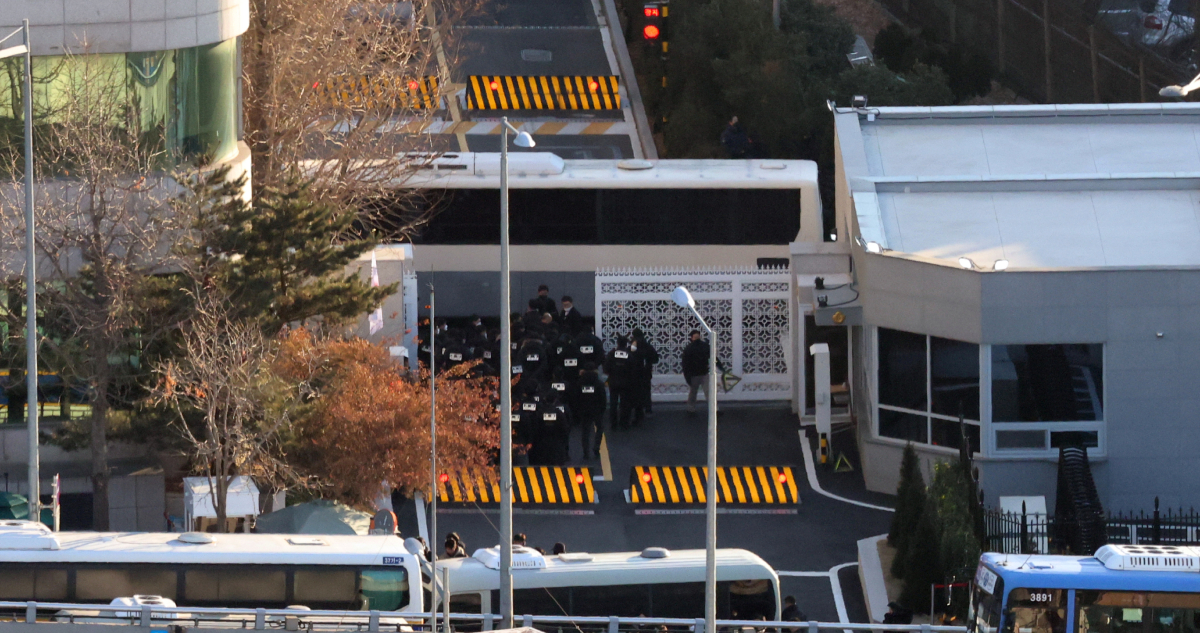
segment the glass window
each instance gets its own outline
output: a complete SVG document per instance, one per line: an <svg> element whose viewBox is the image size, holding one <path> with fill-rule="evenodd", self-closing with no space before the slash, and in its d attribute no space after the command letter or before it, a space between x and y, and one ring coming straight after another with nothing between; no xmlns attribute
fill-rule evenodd
<svg viewBox="0 0 1200 633"><path fill-rule="evenodd" d="M293 575L293 602L315 608L349 609L354 607L357 596L357 573L355 569L337 568L328 569L307 569L295 571Z"/></svg>
<svg viewBox="0 0 1200 633"><path fill-rule="evenodd" d="M135 134L148 150L162 154L164 166L202 156L220 160L235 153L241 105L236 95L241 81L237 39L215 44L175 50L72 56L41 56L33 58L35 122L51 124L64 121L69 104L78 99L103 112L110 109L113 128ZM0 147L22 148L21 58L0 59Z"/></svg>
<svg viewBox="0 0 1200 633"><path fill-rule="evenodd" d="M1099 344L1060 344L1056 345L996 345L992 347L992 396L993 422L1050 422L1103 420L1103 346Z"/></svg>
<svg viewBox="0 0 1200 633"><path fill-rule="evenodd" d="M972 594L967 621L968 630L972 633L997 633L1000 622L1001 602L1004 591L1003 579L994 574L991 574L995 584L990 593L977 582L972 584ZM978 579L980 574L976 573Z"/></svg>
<svg viewBox="0 0 1200 633"><path fill-rule="evenodd" d="M704 611L704 596L705 586L703 582L692 582L690 583L667 583L650 585L652 604L652 611L648 617L683 618L690 618L703 617Z"/></svg>
<svg viewBox="0 0 1200 633"><path fill-rule="evenodd" d="M1098 431L1052 431L1050 434L1050 444L1051 448L1058 448L1062 446L1082 446L1086 448L1094 448L1099 446L1099 436Z"/></svg>
<svg viewBox="0 0 1200 633"><path fill-rule="evenodd" d="M16 567L0 569L0 600L27 601L34 597L34 581L35 569L30 566Z"/></svg>
<svg viewBox="0 0 1200 633"><path fill-rule="evenodd" d="M769 580L760 579L758 580L749 580L733 581L729 583L730 614L732 619L747 620L756 620L761 619L774 620L776 615L773 586Z"/></svg>
<svg viewBox="0 0 1200 633"><path fill-rule="evenodd" d="M1046 449L1046 431L1040 430L1023 431L1019 430L997 430L996 435L996 448L1001 450L1006 449L1012 450L1021 449Z"/></svg>
<svg viewBox="0 0 1200 633"><path fill-rule="evenodd" d="M885 409L881 407L878 411L879 425L879 436L921 443L928 443L928 420L926 416Z"/></svg>
<svg viewBox="0 0 1200 633"><path fill-rule="evenodd" d="M1036 589L1016 588L1009 593L1003 630L1007 633L1066 633L1066 607L1067 591L1060 589Z"/></svg>
<svg viewBox="0 0 1200 633"><path fill-rule="evenodd" d="M388 569L386 570L365 570L361 572L361 590L365 603L363 608L370 610L393 611L401 609L409 604L409 584L407 571L403 569Z"/></svg>
<svg viewBox="0 0 1200 633"><path fill-rule="evenodd" d="M68 573L66 569L51 569L39 568L36 573L35 588L35 599L43 601L66 601L68 597Z"/></svg>
<svg viewBox="0 0 1200 633"><path fill-rule="evenodd" d="M926 336L917 334L884 328L878 328L878 379L879 403L921 411L927 410L927 363Z"/></svg>
<svg viewBox="0 0 1200 633"><path fill-rule="evenodd" d="M930 347L931 412L956 417L960 415L969 420L979 420L979 361L979 348L977 344L930 336Z"/></svg>
<svg viewBox="0 0 1200 633"><path fill-rule="evenodd" d="M87 569L81 568L76 570L75 593L77 599L88 601L107 601L119 597L130 597L136 595L158 595L173 599L177 597L177 574L175 570L149 565L137 565L124 568L112 567Z"/></svg>
<svg viewBox="0 0 1200 633"><path fill-rule="evenodd" d="M286 571L282 570L263 569L245 566L214 566L206 568L196 568L185 570L185 595L187 603L192 604L215 602L220 606L231 607L246 605L251 606L263 606L268 603L285 603L287 599Z"/></svg>
<svg viewBox="0 0 1200 633"><path fill-rule="evenodd" d="M571 597L569 588L533 588L514 590L513 595L514 615L548 615L552 616L571 615ZM599 587L586 589L608 589Z"/></svg>
<svg viewBox="0 0 1200 633"><path fill-rule="evenodd" d="M1076 591L1078 633L1191 633L1200 630L1200 594L1153 592Z"/></svg>
<svg viewBox="0 0 1200 633"><path fill-rule="evenodd" d="M476 592L471 593L452 594L450 602L451 613L477 614L482 613L482 594Z"/></svg>
<svg viewBox="0 0 1200 633"><path fill-rule="evenodd" d="M931 418L931 444L956 449L961 447L964 434L972 452L980 453L980 427L976 424L966 423L960 424L956 421Z"/></svg>

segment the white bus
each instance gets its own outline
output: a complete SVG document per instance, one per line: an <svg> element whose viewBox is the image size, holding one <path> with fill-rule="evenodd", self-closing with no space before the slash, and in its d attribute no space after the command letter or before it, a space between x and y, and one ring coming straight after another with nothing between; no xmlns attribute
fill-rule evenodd
<svg viewBox="0 0 1200 633"><path fill-rule="evenodd" d="M108 604L115 598L152 594L173 600L179 607L278 608L300 605L315 609L345 610L358 609L420 613L424 603L420 585L422 560L408 552L401 537L377 536L246 534L53 532L38 522L0 521L0 600Z"/></svg>
<svg viewBox="0 0 1200 633"><path fill-rule="evenodd" d="M513 564L514 614L521 615L693 618L704 617L705 551L649 548L642 552L542 554L526 547L514 547ZM761 557L742 549L718 549L717 554L717 618L780 620L779 582L777 574ZM499 613L499 553L497 548L479 549L471 557L438 561L439 579L443 567L449 570L450 608L452 613Z"/></svg>

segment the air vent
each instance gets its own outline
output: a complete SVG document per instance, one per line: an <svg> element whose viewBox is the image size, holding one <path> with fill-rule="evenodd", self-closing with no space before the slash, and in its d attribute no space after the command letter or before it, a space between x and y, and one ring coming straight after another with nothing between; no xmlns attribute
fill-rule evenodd
<svg viewBox="0 0 1200 633"><path fill-rule="evenodd" d="M649 559L660 559L669 557L670 553L669 549L661 547L649 547L642 550L641 557Z"/></svg>
<svg viewBox="0 0 1200 633"><path fill-rule="evenodd" d="M212 536L208 534L199 532L187 532L180 535L177 539L180 543L189 544L195 544L199 545L204 544L210 544L214 542L214 540Z"/></svg>
<svg viewBox="0 0 1200 633"><path fill-rule="evenodd" d="M627 159L617 162L617 168L624 170L635 171L652 169L654 167L654 163L646 160L638 159Z"/></svg>
<svg viewBox="0 0 1200 633"><path fill-rule="evenodd" d="M288 543L294 546L326 546L329 544L326 541L318 537L293 536L287 539Z"/></svg>
<svg viewBox="0 0 1200 633"><path fill-rule="evenodd" d="M575 552L571 553L563 553L558 555L559 559L565 562L590 562L594 560L594 556L592 554L583 552Z"/></svg>
<svg viewBox="0 0 1200 633"><path fill-rule="evenodd" d="M1153 545L1106 545L1097 550L1095 557L1107 568L1114 570L1170 571L1200 571L1200 550L1192 547Z"/></svg>
<svg viewBox="0 0 1200 633"><path fill-rule="evenodd" d="M777 162L765 162L760 164L760 169L769 170L783 170L787 168L787 166L785 163Z"/></svg>

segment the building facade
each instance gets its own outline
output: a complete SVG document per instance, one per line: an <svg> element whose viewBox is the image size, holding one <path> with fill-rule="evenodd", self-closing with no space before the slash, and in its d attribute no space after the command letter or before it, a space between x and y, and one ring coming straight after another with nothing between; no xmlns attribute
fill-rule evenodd
<svg viewBox="0 0 1200 633"><path fill-rule="evenodd" d="M1059 446L1087 446L1100 498L1111 511L1146 509L1159 497L1166 508L1200 503L1191 475L1200 465L1200 396L1200 192L1199 107L1192 104L1111 105L837 109L837 210L844 267L851 275L855 298L844 307L849 402L844 419L856 422L865 483L873 490L894 493L903 446L911 441L926 461L954 457L964 441L975 451L988 504L1003 495L1044 495L1053 508ZM812 265L804 244L795 244L794 269ZM823 292L800 287L801 301Z"/></svg>

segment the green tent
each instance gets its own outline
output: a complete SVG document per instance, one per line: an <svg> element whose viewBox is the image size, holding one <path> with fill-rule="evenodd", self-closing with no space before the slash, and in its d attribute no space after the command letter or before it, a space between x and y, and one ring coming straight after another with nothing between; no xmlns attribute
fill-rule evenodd
<svg viewBox="0 0 1200 633"><path fill-rule="evenodd" d="M29 520L29 505L26 497L15 493L4 492L0 494L0 519L17 520Z"/></svg>
<svg viewBox="0 0 1200 633"><path fill-rule="evenodd" d="M261 533L292 534L327 534L364 535L368 533L371 519L371 515L365 512L358 511L342 504L326 500L314 500L259 516L256 521L255 531Z"/></svg>

